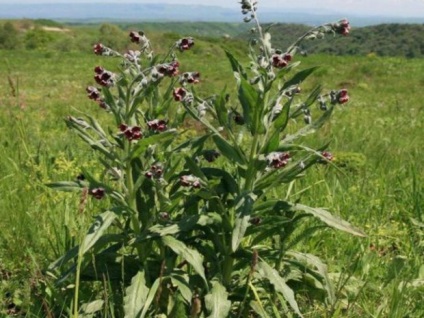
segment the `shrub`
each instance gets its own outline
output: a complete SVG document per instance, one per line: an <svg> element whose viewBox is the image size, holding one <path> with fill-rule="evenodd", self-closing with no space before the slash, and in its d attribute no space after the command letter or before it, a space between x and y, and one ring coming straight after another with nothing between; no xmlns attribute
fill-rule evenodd
<svg viewBox="0 0 424 318"><path fill-rule="evenodd" d="M94 54L122 58L120 72L113 72L97 65L94 70L94 79L99 87L91 86L87 88L88 97L110 114L116 124L106 129L93 117L79 118L68 116L66 124L97 152L104 171L84 171L76 180L49 184L53 188L66 191L80 191L83 198L106 201L109 208L98 215L82 240L50 266L49 270L60 285L74 282L74 294L67 310L75 316L103 310L104 299L83 298L80 289L84 280L107 280L109 284L120 284L124 286L122 306L113 309L118 316L135 317L171 316L176 317L247 317L255 314L262 316L293 312L302 317L296 294L300 285L303 289L320 290L329 306L335 302L335 294L324 263L316 256L296 251L295 247L323 226L312 226L303 220L315 217L328 226L359 236L365 236L362 232L326 210L288 201L281 194L285 186L299 178L314 164L331 161L331 154L324 151L326 144L316 151L300 143L301 137L316 131L329 119L335 107L349 101L347 89L324 91L319 85L306 94L300 86L315 71L316 67L296 71L299 64L295 59L299 43L310 38L322 37L327 33L348 34L349 22L342 20L312 29L286 50L274 48L268 32L260 26L256 13L256 5L250 0L242 0L241 5L246 22L255 22L249 55L251 68L245 69L230 52L226 53L236 80L236 96L233 100L225 88L219 93L208 97L199 96L193 86L202 84L202 76L195 70L180 74L177 54L189 54L196 41L189 37L178 39L164 57L154 55L149 40L143 32L131 31L130 38L140 49L122 54L101 43L94 45ZM202 127L194 137L183 134L188 119ZM118 298L122 294L119 288L114 290ZM299 119L306 124L299 128Z"/></svg>

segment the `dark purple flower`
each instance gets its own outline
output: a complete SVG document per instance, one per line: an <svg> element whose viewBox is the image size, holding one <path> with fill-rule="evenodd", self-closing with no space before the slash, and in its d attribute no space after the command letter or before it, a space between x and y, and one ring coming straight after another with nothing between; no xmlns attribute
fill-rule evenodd
<svg viewBox="0 0 424 318"><path fill-rule="evenodd" d="M156 67L157 70L160 74L165 76L165 75L170 77L175 76L179 74L179 63L178 61L174 61L170 63L161 64Z"/></svg>
<svg viewBox="0 0 424 318"><path fill-rule="evenodd" d="M286 67L291 60L292 60L292 56L289 54L287 53L283 55L281 54L273 54L271 57L271 62L274 67L278 68L282 68Z"/></svg>
<svg viewBox="0 0 424 318"><path fill-rule="evenodd" d="M337 100L339 104L343 104L349 101L349 98L347 89L342 89L337 92Z"/></svg>
<svg viewBox="0 0 424 318"><path fill-rule="evenodd" d="M266 156L266 157L268 164L268 166L276 169L285 167L288 163L291 157L289 153L285 152L273 152Z"/></svg>
<svg viewBox="0 0 424 318"><path fill-rule="evenodd" d="M103 68L99 66L98 66L93 70L95 71L95 75L94 78L97 83L102 86L109 87L114 85L115 81L115 74L111 73L113 72L108 71Z"/></svg>
<svg viewBox="0 0 424 318"><path fill-rule="evenodd" d="M198 72L187 72L183 73L180 79L180 84L188 83L191 84L196 84L200 82L200 73Z"/></svg>
<svg viewBox="0 0 424 318"><path fill-rule="evenodd" d="M333 28L336 33L346 36L349 34L350 29L350 25L348 20L347 19L343 19L334 24L333 23Z"/></svg>
<svg viewBox="0 0 424 318"><path fill-rule="evenodd" d="M165 120L153 119L155 120L148 121L147 124L149 128L149 129L155 132L162 132L166 130L167 130L167 121Z"/></svg>
<svg viewBox="0 0 424 318"><path fill-rule="evenodd" d="M194 42L193 38L189 37L187 38L183 38L177 41L176 44L176 45L179 49L181 51L189 50L194 44Z"/></svg>
<svg viewBox="0 0 424 318"><path fill-rule="evenodd" d="M177 101L183 101L186 97L188 92L187 91L187 90L181 87L179 88L174 89L173 94L174 100Z"/></svg>
<svg viewBox="0 0 424 318"><path fill-rule="evenodd" d="M95 198L99 200L103 198L105 195L105 189L104 189L100 187L98 188L90 189L89 194L93 196Z"/></svg>
<svg viewBox="0 0 424 318"><path fill-rule="evenodd" d="M93 52L97 55L103 55L106 50L107 52L107 48L103 45L104 44L98 43L93 46Z"/></svg>
<svg viewBox="0 0 424 318"><path fill-rule="evenodd" d="M87 95L88 93L88 98L96 101L100 100L100 92L97 88L92 86L88 86L86 89Z"/></svg>
<svg viewBox="0 0 424 318"><path fill-rule="evenodd" d="M129 141L141 139L142 137L141 128L137 126L128 126L124 124L122 124L118 127L121 132Z"/></svg>
<svg viewBox="0 0 424 318"><path fill-rule="evenodd" d="M131 42L139 44L143 42L144 40L145 35L144 34L142 31L131 31L129 35L130 37Z"/></svg>

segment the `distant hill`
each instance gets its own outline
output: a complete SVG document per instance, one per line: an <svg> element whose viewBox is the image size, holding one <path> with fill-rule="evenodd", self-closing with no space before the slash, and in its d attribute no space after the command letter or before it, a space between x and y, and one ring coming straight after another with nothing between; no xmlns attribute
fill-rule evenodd
<svg viewBox="0 0 424 318"><path fill-rule="evenodd" d="M199 22L122 22L114 24L108 23L59 23L55 21L43 19L33 20L16 20L0 21L0 49L47 49L63 51L74 51L78 50L89 51L92 44L100 42L120 50L126 49L129 44L127 37L130 30L141 30L146 32L149 37L154 37L157 42L163 39L174 41L181 36L193 36L209 42L220 43L224 46L230 45L234 48L244 48L252 34L249 31L252 25L243 23ZM325 40L319 40L307 41L301 44L301 49L310 53L324 53L336 55L362 55L373 54L381 56L387 56L424 57L424 24L381 24L381 25L353 28L348 37L327 35ZM270 29L274 47L284 50L289 46L299 37L309 30L310 26L298 24L273 24ZM265 23L264 28L270 26Z"/></svg>
<svg viewBox="0 0 424 318"><path fill-rule="evenodd" d="M348 37L327 35L325 40L315 40L303 42L301 49L311 53L328 53L336 55L366 55L371 53L382 56L424 57L424 24L383 24L379 25L357 28L353 28ZM294 41L310 29L310 27L305 25L289 24L274 24L270 30L274 46L279 48L284 49L291 45ZM251 36L247 34L242 34L240 38L246 40Z"/></svg>
<svg viewBox="0 0 424 318"><path fill-rule="evenodd" d="M20 19L24 18L33 19L50 19L71 22L139 21L162 21L189 21L242 22L242 17L238 8L231 9L210 5L177 5L158 3L145 4L135 3L90 3L85 3L66 3L28 4L10 3L1 5L0 19ZM259 9L261 22L300 23L310 25L316 25L344 18L333 13L319 12L309 14L299 10L287 9L281 6L281 9ZM424 17L411 19L407 18L398 18L383 16L370 16L366 17L354 16L348 16L353 25L360 26L385 23L424 23Z"/></svg>

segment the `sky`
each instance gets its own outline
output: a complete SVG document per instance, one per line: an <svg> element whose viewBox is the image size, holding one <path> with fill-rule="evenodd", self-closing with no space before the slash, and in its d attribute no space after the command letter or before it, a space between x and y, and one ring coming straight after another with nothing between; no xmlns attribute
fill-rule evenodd
<svg viewBox="0 0 424 318"><path fill-rule="evenodd" d="M424 17L424 0L331 0L257 0L259 3L259 8L268 8L285 7L289 9L293 8L302 9L310 13L319 11L320 12L368 15L388 15L396 17ZM114 2L117 3L121 2L144 3L159 3L186 4L211 5L226 7L238 8L239 4L239 0L0 0L0 11L1 9L1 4L11 3L22 3L26 4L39 3L96 3Z"/></svg>

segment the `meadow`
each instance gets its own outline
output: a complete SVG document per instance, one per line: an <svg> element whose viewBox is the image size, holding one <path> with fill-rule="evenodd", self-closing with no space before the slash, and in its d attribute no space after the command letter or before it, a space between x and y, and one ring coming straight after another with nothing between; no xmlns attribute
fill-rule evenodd
<svg viewBox="0 0 424 318"><path fill-rule="evenodd" d="M314 77L304 83L308 88L320 83L327 89L348 88L351 102L337 108L331 120L317 135L305 138L302 142L309 145L320 145L325 141L331 141L330 150L335 157L334 164L311 168L305 177L297 181L286 195L312 205L327 208L366 232L368 238L357 238L328 229L315 233L299 250L317 255L327 263L336 288L337 306L329 310L307 296L299 301L305 317L424 317L424 175L423 137L424 109L424 60L399 57L381 57L371 54L367 56L347 56L313 55L297 58L302 62L301 67L320 66ZM44 184L58 180L74 180L83 167L96 170L96 163L92 151L67 129L63 119L68 115L79 116L86 114L106 120L104 112L86 98L85 87L92 84L92 69L97 65L113 68L116 61L80 52L65 52L45 50L23 51L1 50L0 55L0 284L0 315L11 314L11 303L19 314L26 313L28 317L44 317L46 304L43 299L50 277L45 276L45 268L68 249L70 243L87 230L93 216L104 207L104 203L89 201L84 213L79 213L80 197L75 194L53 192ZM228 83L230 91L235 89L223 47L233 51L243 59L236 41L197 41L192 55L179 56L182 71L187 65L203 74L198 90L205 95L220 91Z"/></svg>

